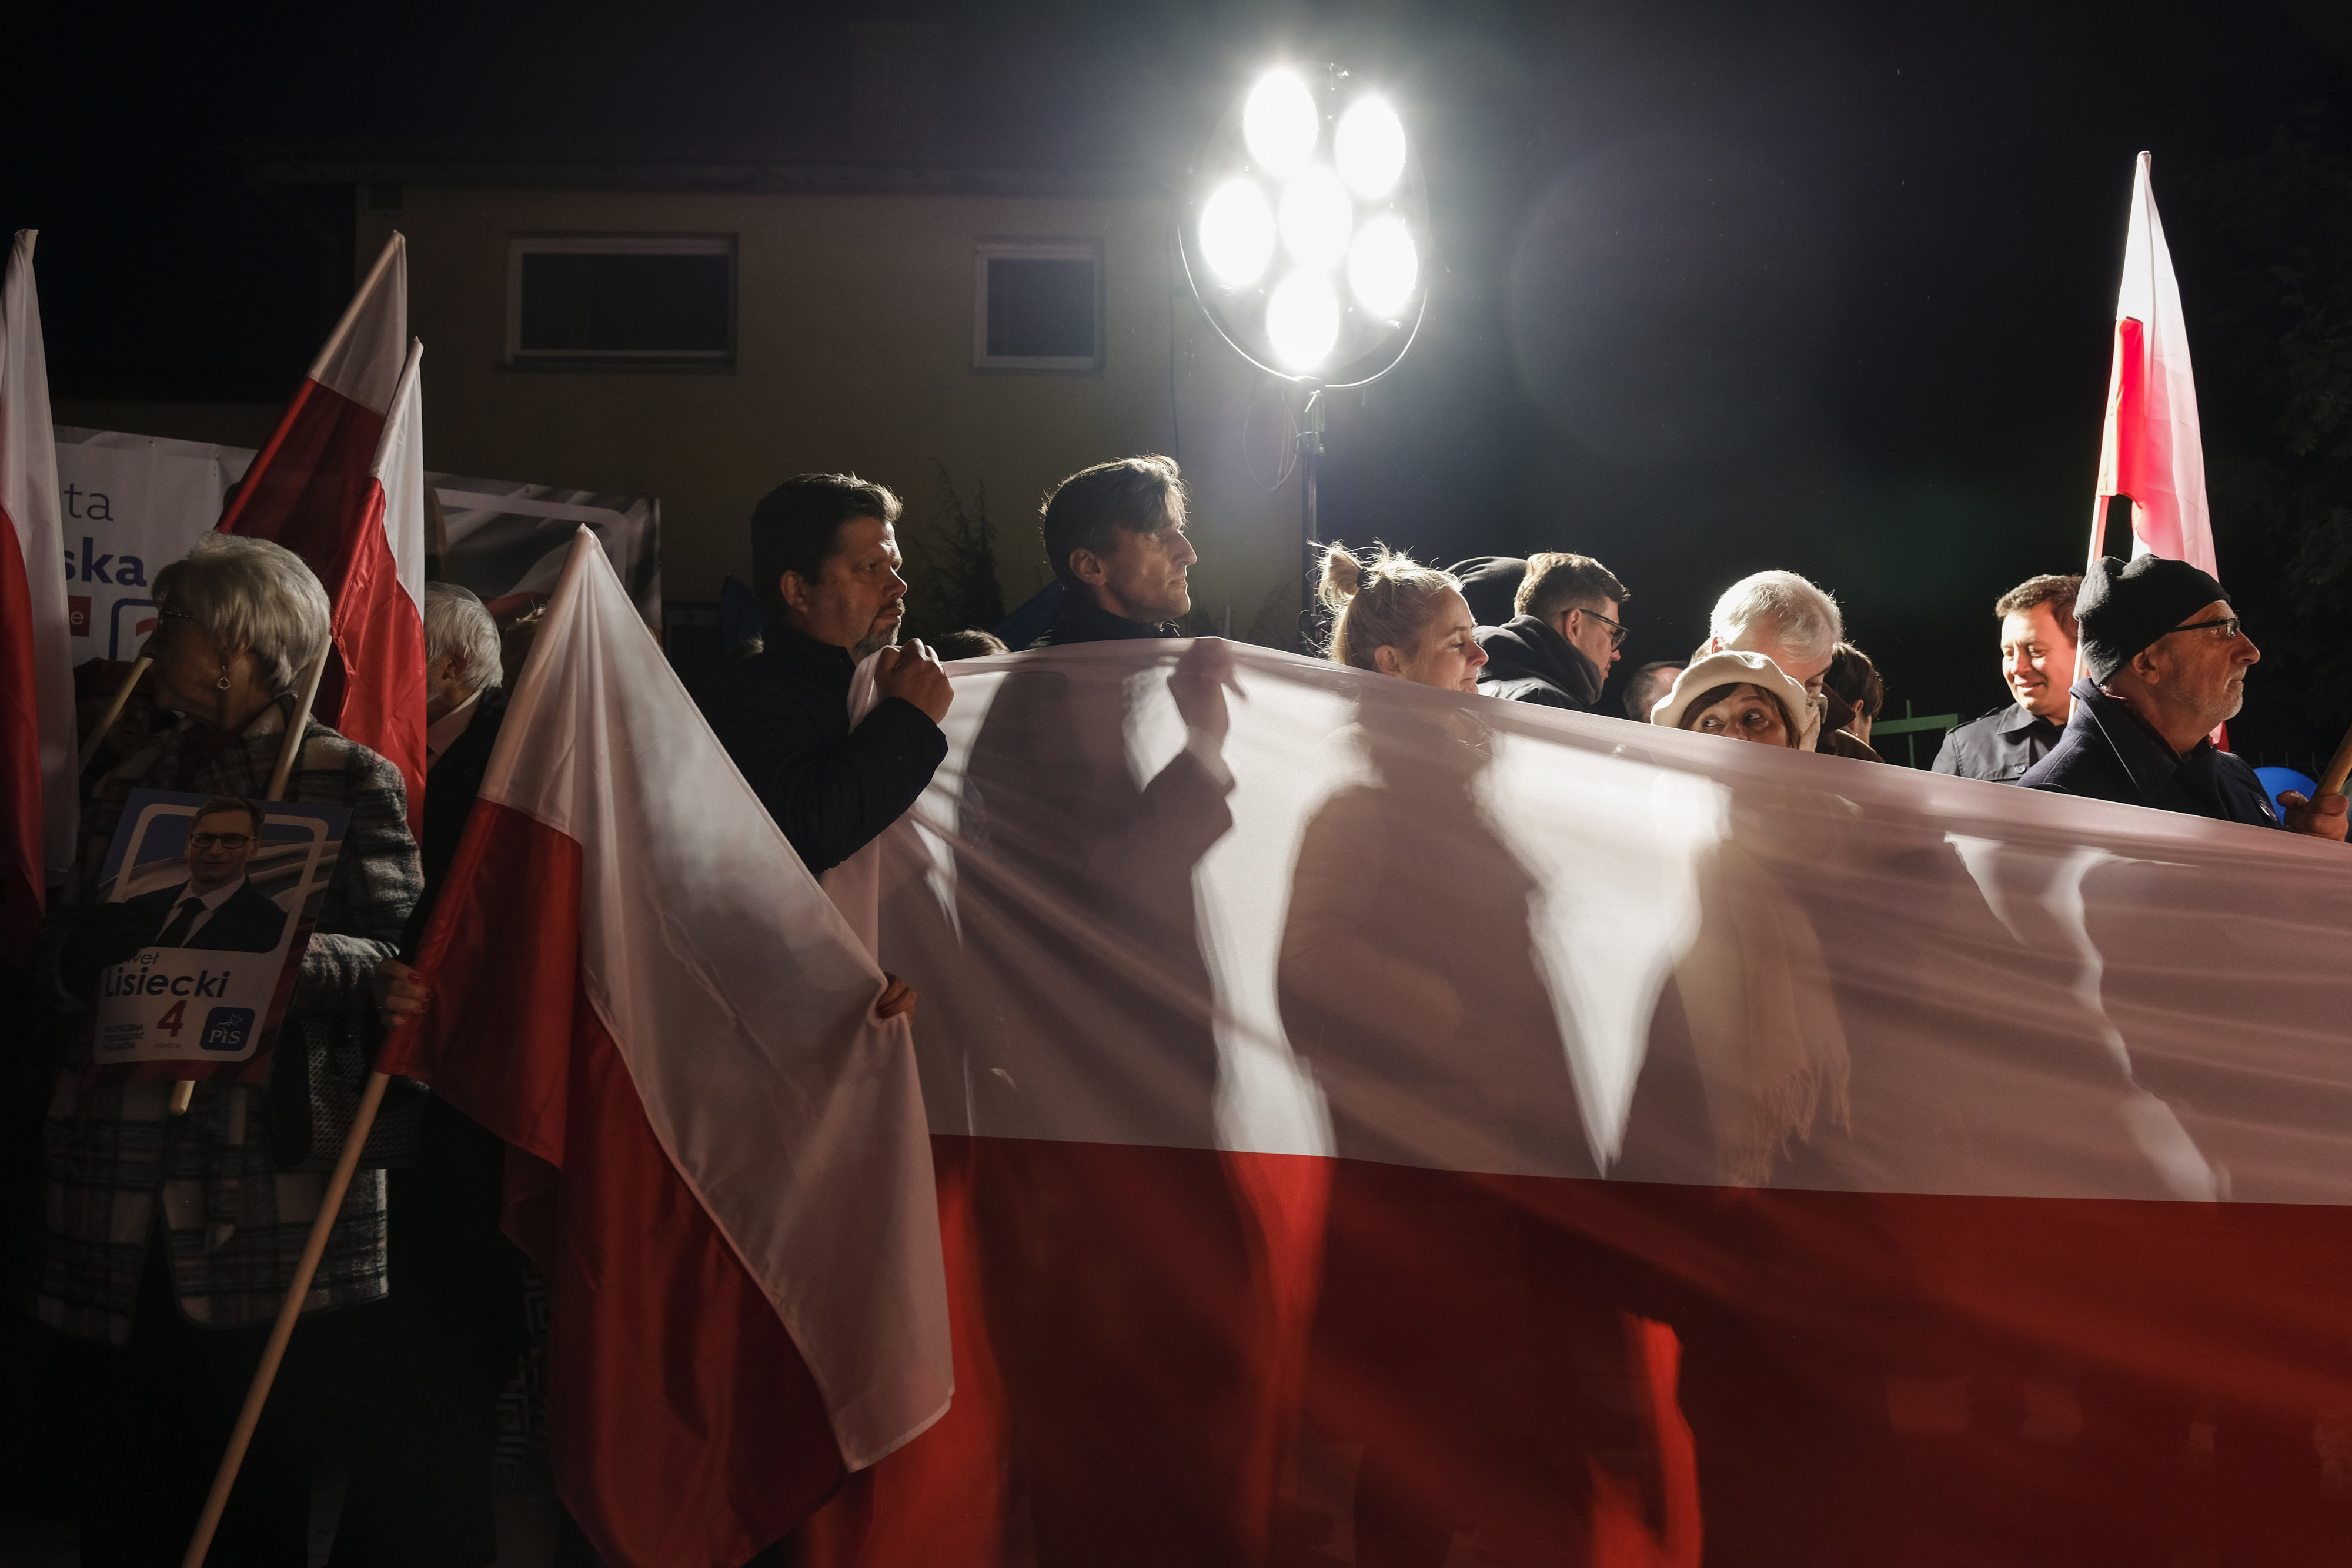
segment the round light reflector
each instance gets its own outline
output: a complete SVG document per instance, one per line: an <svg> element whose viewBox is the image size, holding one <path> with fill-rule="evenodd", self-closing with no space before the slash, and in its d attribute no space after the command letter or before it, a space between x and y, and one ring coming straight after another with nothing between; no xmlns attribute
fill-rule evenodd
<svg viewBox="0 0 2352 1568"><path fill-rule="evenodd" d="M1348 253L1347 277L1350 292L1360 308L1374 317L1394 321L1412 297L1418 279L1418 250L1406 225L1394 215L1383 215L1366 225L1356 237Z"/></svg>
<svg viewBox="0 0 2352 1568"><path fill-rule="evenodd" d="M1352 204L1339 179L1328 166L1317 165L1303 171L1283 189L1279 209L1279 229L1286 248L1302 267L1325 271L1336 266L1346 254L1353 220Z"/></svg>
<svg viewBox="0 0 2352 1568"><path fill-rule="evenodd" d="M1266 330L1276 357L1291 371L1305 371L1318 366L1329 353L1338 338L1340 322L1340 305L1327 279L1312 273L1296 271L1275 288L1266 304Z"/></svg>
<svg viewBox="0 0 2352 1568"><path fill-rule="evenodd" d="M1357 99L1339 118L1334 132L1334 154L1339 174L1355 195L1367 200L1385 199L1394 188L1406 162L1406 139L1401 120L1386 100L1374 95Z"/></svg>
<svg viewBox="0 0 2352 1568"><path fill-rule="evenodd" d="M1320 114L1315 99L1301 78L1292 71L1277 69L1262 78L1250 93L1244 110L1243 124L1244 141L1252 157L1268 173L1278 179L1286 177L1301 167L1313 153L1320 133Z"/></svg>
<svg viewBox="0 0 2352 1568"><path fill-rule="evenodd" d="M1242 287L1257 281L1274 255L1277 235L1275 213L1259 186L1245 178L1234 178L1217 188L1202 207L1199 231L1202 255L1214 278L1227 287Z"/></svg>

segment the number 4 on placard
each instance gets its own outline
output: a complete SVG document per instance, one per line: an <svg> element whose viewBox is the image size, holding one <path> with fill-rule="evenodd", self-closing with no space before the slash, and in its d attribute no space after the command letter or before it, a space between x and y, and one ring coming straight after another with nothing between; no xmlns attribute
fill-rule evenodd
<svg viewBox="0 0 2352 1568"><path fill-rule="evenodd" d="M185 999L175 1002L157 1021L155 1026L158 1030L175 1037L183 1030Z"/></svg>

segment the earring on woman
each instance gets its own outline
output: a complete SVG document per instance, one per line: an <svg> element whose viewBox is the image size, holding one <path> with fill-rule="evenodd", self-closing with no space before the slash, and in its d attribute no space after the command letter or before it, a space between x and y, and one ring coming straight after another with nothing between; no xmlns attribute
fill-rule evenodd
<svg viewBox="0 0 2352 1568"><path fill-rule="evenodd" d="M216 690L226 691L231 689L232 684L227 664L222 664L220 675L215 683Z"/></svg>

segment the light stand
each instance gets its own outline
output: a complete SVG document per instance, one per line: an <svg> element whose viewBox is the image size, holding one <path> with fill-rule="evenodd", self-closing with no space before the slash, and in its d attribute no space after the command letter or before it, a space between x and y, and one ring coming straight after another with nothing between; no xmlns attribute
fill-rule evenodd
<svg viewBox="0 0 2352 1568"><path fill-rule="evenodd" d="M1301 415L1297 442L1301 499L1303 606L1298 622L1303 652L1313 653L1322 644L1322 618L1317 593L1319 546L1318 507L1318 467L1323 450L1324 417L1321 388L1310 386Z"/></svg>
<svg viewBox="0 0 2352 1568"><path fill-rule="evenodd" d="M1318 509L1327 392L1361 387L1395 369L1416 337L1427 308L1425 259L1430 250L1425 183L1400 119L1385 96L1328 65L1268 69L1227 110L1192 168L1185 219L1177 225L1179 258L1194 301L1219 336L1250 365L1305 391L1297 437L1301 497L1302 641L1310 652L1319 645L1315 584L1320 534Z"/></svg>

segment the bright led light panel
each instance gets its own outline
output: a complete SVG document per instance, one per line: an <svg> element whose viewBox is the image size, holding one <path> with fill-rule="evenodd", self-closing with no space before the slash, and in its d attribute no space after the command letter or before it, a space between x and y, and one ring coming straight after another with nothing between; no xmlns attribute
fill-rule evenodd
<svg viewBox="0 0 2352 1568"><path fill-rule="evenodd" d="M1412 297L1418 280L1418 251L1405 225L1395 216L1381 216L1365 225L1348 252L1347 276L1349 290L1360 308L1381 319L1395 319Z"/></svg>
<svg viewBox="0 0 2352 1568"><path fill-rule="evenodd" d="M1313 154L1320 134L1320 113L1312 95L1298 76L1287 70L1275 70L1261 78L1246 99L1243 119L1244 139L1251 156L1265 172L1277 179L1286 178L1301 168Z"/></svg>
<svg viewBox="0 0 2352 1568"><path fill-rule="evenodd" d="M1353 224L1353 206L1340 180L1328 167L1317 165L1304 170L1283 189L1279 209L1279 226L1284 246L1300 267L1325 271L1336 266L1345 255Z"/></svg>
<svg viewBox="0 0 2352 1568"><path fill-rule="evenodd" d="M1326 278L1310 272L1297 272L1285 278L1271 294L1266 308L1266 331L1277 358L1294 371L1310 370L1322 362L1337 341L1340 322L1340 305Z"/></svg>
<svg viewBox="0 0 2352 1568"><path fill-rule="evenodd" d="M1334 134L1334 156L1340 176L1358 197L1367 200L1382 200L1394 189L1406 162L1406 137L1399 117L1385 100L1373 95L1357 99L1340 117Z"/></svg>
<svg viewBox="0 0 2352 1568"><path fill-rule="evenodd" d="M1213 277L1228 287L1240 287L1255 283L1265 270L1277 243L1276 216L1263 192L1251 181L1236 177L1218 188L1202 206L1199 228L1202 255Z"/></svg>

